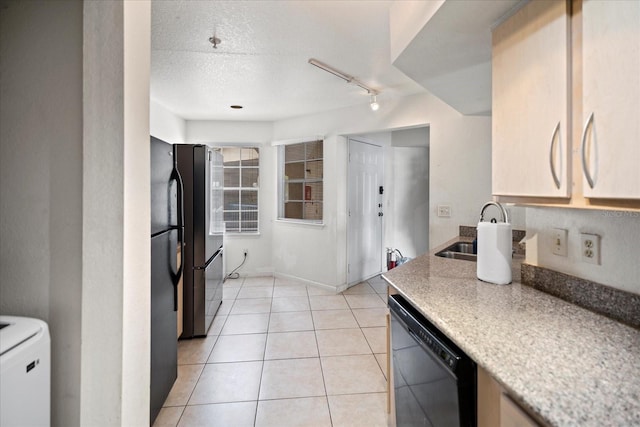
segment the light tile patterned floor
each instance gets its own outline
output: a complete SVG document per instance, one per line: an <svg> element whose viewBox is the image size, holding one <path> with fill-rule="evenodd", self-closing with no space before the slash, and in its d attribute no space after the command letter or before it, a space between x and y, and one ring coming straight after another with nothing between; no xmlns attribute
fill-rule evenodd
<svg viewBox="0 0 640 427"><path fill-rule="evenodd" d="M180 341L178 347L178 378L154 425L180 427L203 426L239 427L246 426L372 427L387 426L386 403L386 284L378 277L352 287L339 295L291 280L282 280L271 277L254 277L226 281L223 303L206 338Z"/></svg>

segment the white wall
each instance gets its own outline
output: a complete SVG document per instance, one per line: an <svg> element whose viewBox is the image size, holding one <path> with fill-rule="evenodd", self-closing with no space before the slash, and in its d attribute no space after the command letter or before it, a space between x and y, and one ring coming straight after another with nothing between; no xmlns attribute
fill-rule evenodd
<svg viewBox="0 0 640 427"><path fill-rule="evenodd" d="M430 246L434 247L458 235L459 224L476 224L481 205L491 199L490 169L491 159L490 118L463 116L433 95L426 93L388 101L382 104L380 110L374 113L366 105L274 122L274 140L283 140L303 137L309 135L325 135L325 224L323 228L275 223L273 238L275 272L329 285L339 288L346 283L346 181L346 139L341 135L354 135L420 126L430 126L430 230ZM449 204L452 208L452 218L436 218L435 211L437 204ZM301 265L295 262L301 256L314 262Z"/></svg>
<svg viewBox="0 0 640 427"><path fill-rule="evenodd" d="M47 1L3 2L0 17L1 60L0 137L0 314L41 318L49 323L52 351L51 403L52 425L80 425L80 365L82 242L82 1L53 2ZM43 33L48 41L43 42Z"/></svg>
<svg viewBox="0 0 640 427"><path fill-rule="evenodd" d="M145 425L149 424L150 381L151 309L150 305L151 283L150 222L150 153L149 134L150 100L151 0L122 1L124 18L124 100L123 104L124 118L124 160L122 172L124 176L123 247L122 253L123 263L122 301L114 300L113 307L123 306L122 326L122 370L114 373L122 375L121 394L118 398L122 402L121 417L122 425ZM101 407L92 418L105 413ZM97 335L97 331L93 329L92 334ZM104 324L99 328L104 331Z"/></svg>
<svg viewBox="0 0 640 427"><path fill-rule="evenodd" d="M324 145L324 168L323 185L324 189L323 212L323 226L309 225L282 221L274 223L273 242L273 262L275 273L337 288L341 286L346 288L346 196L339 199L338 194L346 194L347 158L348 147L346 138L335 135L325 136ZM308 132L297 136L299 137L322 134L325 132ZM340 280L336 279L337 271L341 271L343 276ZM276 138L277 140L290 138Z"/></svg>
<svg viewBox="0 0 640 427"><path fill-rule="evenodd" d="M404 256L413 258L425 252L429 249L429 144L429 127L424 127L410 129L405 129L392 132L393 159L393 184L394 208L392 212L394 226L391 231L391 246L400 250Z"/></svg>
<svg viewBox="0 0 640 427"><path fill-rule="evenodd" d="M172 144L179 143L184 143L186 139L186 121L159 103L152 99L150 102L150 134L155 137Z"/></svg>
<svg viewBox="0 0 640 427"><path fill-rule="evenodd" d="M526 261L533 265L541 266L637 294L640 294L640 265L638 261L640 252L640 212L539 208L526 208L527 234ZM581 261L580 236L581 232L601 235L601 265L588 264ZM568 257L555 256L551 251L552 228L568 229Z"/></svg>
<svg viewBox="0 0 640 427"><path fill-rule="evenodd" d="M150 266L149 81L150 59L150 2L141 0L134 2L84 2L84 54L83 235L82 257L83 261L81 389L81 412L80 425L149 425L150 315Z"/></svg>
<svg viewBox="0 0 640 427"><path fill-rule="evenodd" d="M394 201L392 213L394 224L390 241L390 246L400 250L404 256L413 258L428 251L429 245L429 152L427 147L393 147L393 188Z"/></svg>
<svg viewBox="0 0 640 427"><path fill-rule="evenodd" d="M430 135L429 127L418 127L416 128L405 129L394 131L392 133L392 147L428 147Z"/></svg>
<svg viewBox="0 0 640 427"><path fill-rule="evenodd" d="M199 143L205 144L210 143L234 143L241 144L246 143L271 144L273 133L273 126L272 122L240 121L218 121L188 120L186 128L186 142L194 144Z"/></svg>
<svg viewBox="0 0 640 427"><path fill-rule="evenodd" d="M482 205L491 199L491 141L490 118L473 117L450 114L443 114L433 121L431 126L430 163L430 248L436 247L459 234L459 225L472 225L477 223ZM451 218L437 217L437 207L441 204L451 206Z"/></svg>
<svg viewBox="0 0 640 427"><path fill-rule="evenodd" d="M270 145L272 140L273 126L271 122L213 121L186 121L186 143L200 143L212 145L260 145L259 225L260 229L260 235L242 234L226 234L224 240L224 260L227 273L241 264L243 257L243 250L248 249L248 256L246 262L238 272L244 276L268 275L273 273L272 252L272 225L275 213L276 171L275 149Z"/></svg>
<svg viewBox="0 0 640 427"><path fill-rule="evenodd" d="M148 2L90 2L70 1L3 2L1 18L2 62L0 220L0 309L1 313L37 317L49 322L52 340L52 425L148 425L149 367L149 238L148 71L150 6ZM48 34L48 43L42 43L42 34Z"/></svg>

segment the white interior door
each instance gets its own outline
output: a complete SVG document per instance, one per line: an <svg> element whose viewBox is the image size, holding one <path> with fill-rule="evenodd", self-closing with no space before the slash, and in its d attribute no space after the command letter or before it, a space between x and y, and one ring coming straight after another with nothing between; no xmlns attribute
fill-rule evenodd
<svg viewBox="0 0 640 427"><path fill-rule="evenodd" d="M379 193L383 182L383 151L381 147L355 140L349 139L348 185L348 219L347 223L348 233L347 251L348 257L348 265L347 278L349 285L371 277L381 272L383 264L382 232L383 218L383 195Z"/></svg>

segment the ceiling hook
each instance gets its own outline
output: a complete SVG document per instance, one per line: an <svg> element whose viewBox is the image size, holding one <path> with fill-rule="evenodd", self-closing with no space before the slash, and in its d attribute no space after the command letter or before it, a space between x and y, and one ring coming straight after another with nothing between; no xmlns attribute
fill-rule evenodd
<svg viewBox="0 0 640 427"><path fill-rule="evenodd" d="M220 44L221 44L221 40L214 35L208 39L211 44L212 44L214 49L217 49L217 45Z"/></svg>

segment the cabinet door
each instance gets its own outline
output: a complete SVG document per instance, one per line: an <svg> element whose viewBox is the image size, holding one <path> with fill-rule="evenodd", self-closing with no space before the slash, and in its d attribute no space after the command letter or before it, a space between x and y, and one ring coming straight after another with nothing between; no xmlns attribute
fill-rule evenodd
<svg viewBox="0 0 640 427"><path fill-rule="evenodd" d="M539 425L533 420L515 403L506 395L502 393L500 400L500 427L539 427Z"/></svg>
<svg viewBox="0 0 640 427"><path fill-rule="evenodd" d="M530 2L494 30L492 56L492 162L492 189L494 195L566 198L570 196L569 140L568 136L569 64L569 23L568 6L565 1L551 1L541 0Z"/></svg>
<svg viewBox="0 0 640 427"><path fill-rule="evenodd" d="M580 153L583 169L583 190L585 197L598 198L640 199L640 1L602 1L586 0L583 4L583 121L585 125Z"/></svg>

